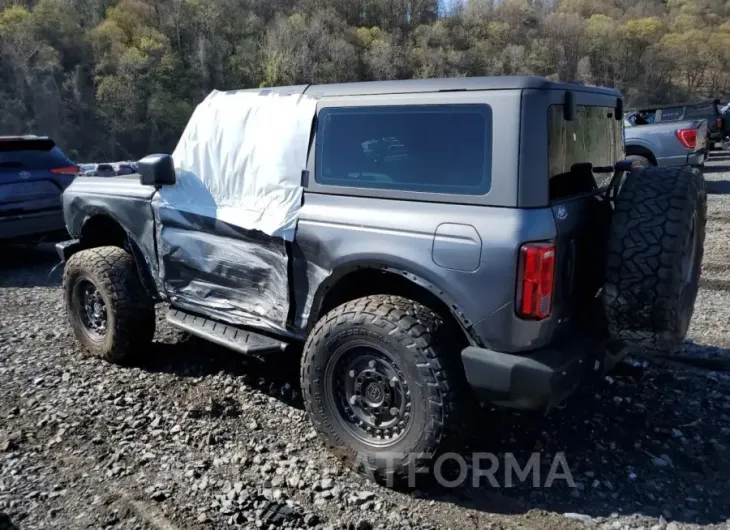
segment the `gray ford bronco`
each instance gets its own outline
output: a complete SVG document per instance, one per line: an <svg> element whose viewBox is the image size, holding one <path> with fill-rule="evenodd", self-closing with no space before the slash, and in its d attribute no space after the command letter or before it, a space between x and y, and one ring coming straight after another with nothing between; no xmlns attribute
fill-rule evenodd
<svg viewBox="0 0 730 530"><path fill-rule="evenodd" d="M607 372L629 351L672 352L685 340L698 289L706 225L706 190L702 174L695 168L640 168L623 159L623 101L616 90L554 83L533 76L375 82L266 89L259 93L306 95L317 100L306 162L301 172L301 208L292 242L247 230L213 218L179 211L159 200L160 193L181 183L170 155L152 155L140 161L137 175L77 179L63 194L65 220L72 239L56 247L65 265L63 287L70 325L84 351L112 362L125 362L145 352L155 333L155 305L164 302L170 325L247 355L265 356L283 352L301 365L301 383L307 414L329 447L355 468L377 478L406 476L413 465L424 465L456 439L465 412L472 404L548 412L591 378Z"/></svg>

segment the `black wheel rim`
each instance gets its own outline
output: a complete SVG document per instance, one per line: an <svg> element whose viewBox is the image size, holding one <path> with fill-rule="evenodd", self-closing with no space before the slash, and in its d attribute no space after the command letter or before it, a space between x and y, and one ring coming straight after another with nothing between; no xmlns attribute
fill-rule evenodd
<svg viewBox="0 0 730 530"><path fill-rule="evenodd" d="M98 341L103 339L107 331L108 316L106 304L101 294L94 284L94 283L87 279L83 279L76 284L74 296L75 309L78 317L83 326L85 332L93 339Z"/></svg>
<svg viewBox="0 0 730 530"><path fill-rule="evenodd" d="M393 445L404 436L410 426L412 415L411 393L403 373L390 356L383 351L370 345L361 344L356 346L349 345L340 349L330 358L326 370L325 394L331 410L335 411L338 421L346 431L363 443L380 448Z"/></svg>

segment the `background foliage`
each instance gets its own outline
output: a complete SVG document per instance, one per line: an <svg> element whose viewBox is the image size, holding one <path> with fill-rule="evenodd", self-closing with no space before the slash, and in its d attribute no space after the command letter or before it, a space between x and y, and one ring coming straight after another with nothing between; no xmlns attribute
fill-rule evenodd
<svg viewBox="0 0 730 530"><path fill-rule="evenodd" d="M631 105L704 97L728 97L730 89L730 1L717 0L454 0L448 3L431 0L0 0L0 134L34 133L51 135L71 156L79 160L136 159L150 152L171 152L194 106L212 90L288 84L388 79L533 73L555 79L618 87Z"/></svg>

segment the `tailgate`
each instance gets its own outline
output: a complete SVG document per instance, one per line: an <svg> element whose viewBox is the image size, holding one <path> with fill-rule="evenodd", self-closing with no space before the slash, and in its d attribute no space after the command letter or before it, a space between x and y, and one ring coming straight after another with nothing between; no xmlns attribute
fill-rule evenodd
<svg viewBox="0 0 730 530"><path fill-rule="evenodd" d="M41 180L25 182L15 182L3 184L0 176L0 203L5 204L16 203L30 201L41 200L55 197L56 198L60 197L61 190L57 184L49 180Z"/></svg>
<svg viewBox="0 0 730 530"><path fill-rule="evenodd" d="M62 192L73 180L76 167L55 145L50 139L38 137L0 137L0 215L11 215L53 208L61 208L60 197Z"/></svg>
<svg viewBox="0 0 730 530"><path fill-rule="evenodd" d="M554 309L559 331L577 323L596 322L591 317L597 295L604 282L607 253L607 244L612 214L611 204L601 195L593 195L570 200L554 202L552 208L557 227Z"/></svg>
<svg viewBox="0 0 730 530"><path fill-rule="evenodd" d="M698 127L698 131L697 138L698 138L696 147L695 151L703 151L713 146L708 145L709 141L708 125L707 121L702 121Z"/></svg>
<svg viewBox="0 0 730 530"><path fill-rule="evenodd" d="M5 217L46 210L61 208L61 188L51 180L41 180L21 182L15 182L3 184L2 176L0 173L0 217Z"/></svg>

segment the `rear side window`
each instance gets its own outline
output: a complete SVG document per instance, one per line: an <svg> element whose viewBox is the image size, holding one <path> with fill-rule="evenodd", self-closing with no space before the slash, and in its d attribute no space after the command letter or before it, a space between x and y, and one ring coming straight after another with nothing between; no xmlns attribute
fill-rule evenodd
<svg viewBox="0 0 730 530"><path fill-rule="evenodd" d="M589 192L607 185L613 172L594 172L592 168L612 166L623 157L623 129L621 120L615 120L614 108L578 106L574 121L568 121L564 119L563 105L553 105L548 109L549 135L548 139L550 191L551 198L557 198Z"/></svg>
<svg viewBox="0 0 730 530"><path fill-rule="evenodd" d="M14 169L27 170L34 170L51 169L72 166L73 162L56 146L49 150L28 150L24 149L18 150L6 150L0 149L0 170L10 170Z"/></svg>
<svg viewBox="0 0 730 530"><path fill-rule="evenodd" d="M677 107L675 108L667 108L661 110L661 121L677 121L683 119L684 113L684 107Z"/></svg>
<svg viewBox="0 0 730 530"><path fill-rule="evenodd" d="M449 194L482 195L489 191L491 182L492 113L488 105L428 105L325 108L319 114L317 129L317 153L315 178L318 183L326 185Z"/></svg>

